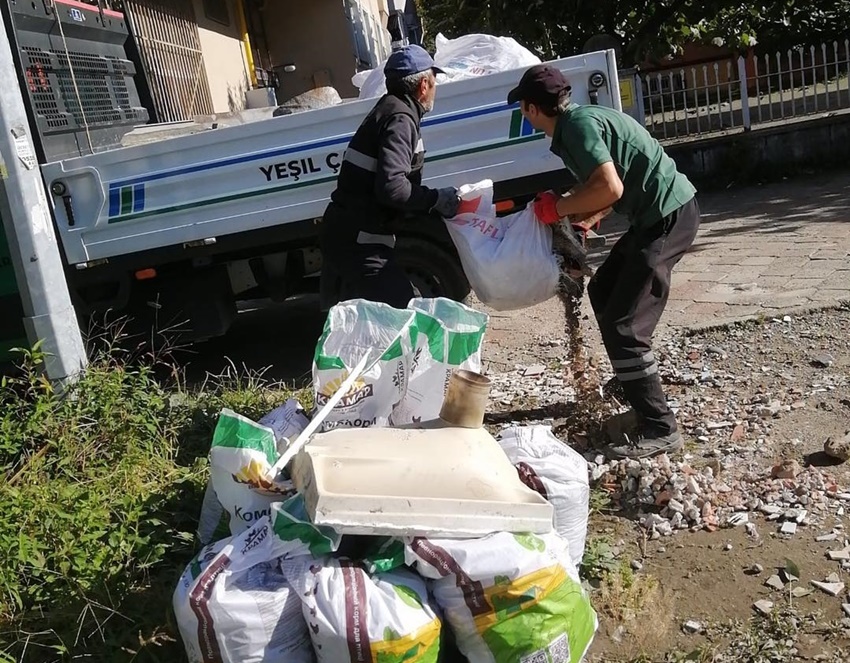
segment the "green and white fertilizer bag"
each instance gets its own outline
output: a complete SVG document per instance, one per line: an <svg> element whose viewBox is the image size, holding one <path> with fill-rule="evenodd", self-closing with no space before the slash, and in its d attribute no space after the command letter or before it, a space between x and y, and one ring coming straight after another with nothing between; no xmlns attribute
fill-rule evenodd
<svg viewBox="0 0 850 663"><path fill-rule="evenodd" d="M476 372L481 372L481 352L483 339L489 319L487 315L449 299L443 298L426 299L417 297L408 304L408 309L415 311L414 325L416 332L406 392L400 403L393 409L391 419L393 425L402 425L436 419L439 415L451 375L455 370L464 369Z"/></svg>
<svg viewBox="0 0 850 663"><path fill-rule="evenodd" d="M303 612L319 663L437 663L440 647L441 621L428 603L426 583L408 569L401 569L370 575L359 563L345 559L326 558L313 560L295 559L285 563L284 570L303 603Z"/></svg>
<svg viewBox="0 0 850 663"><path fill-rule="evenodd" d="M190 663L313 663L314 655L300 600L288 582L280 565L290 558L328 554L338 547L339 537L331 531L314 526L307 521L302 498L298 495L285 503L271 506L271 517L263 517L243 533L204 548L185 570L173 595L173 605L179 629Z"/></svg>
<svg viewBox="0 0 850 663"><path fill-rule="evenodd" d="M458 649L473 663L579 663L589 648L597 627L597 618L575 572L564 541L554 533L545 535L497 533L479 539L459 540L414 538L406 546L406 562L431 581L430 588L456 638Z"/></svg>
<svg viewBox="0 0 850 663"><path fill-rule="evenodd" d="M339 388L359 361L368 353L372 353L378 360L359 377L349 391L328 415L322 426L323 432L337 427L358 428L387 425L393 409L401 400L406 391L413 338L415 334L414 311L396 309L385 304L356 299L343 302L330 309L323 333L317 344L313 365L313 384L316 407L321 408Z"/></svg>
<svg viewBox="0 0 850 663"><path fill-rule="evenodd" d="M246 530L261 518L270 514L270 505L287 499L295 492L290 482L277 483L269 481L266 475L288 445L286 439L294 439L306 426L309 422L297 401L291 400L273 412L276 431L227 409L222 410L214 433L210 454L211 483L218 500L230 516L229 523L231 534L236 535Z"/></svg>

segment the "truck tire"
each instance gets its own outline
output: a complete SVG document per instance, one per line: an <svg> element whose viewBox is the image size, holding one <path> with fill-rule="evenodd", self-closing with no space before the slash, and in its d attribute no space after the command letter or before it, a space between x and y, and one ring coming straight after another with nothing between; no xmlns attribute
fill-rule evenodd
<svg viewBox="0 0 850 663"><path fill-rule="evenodd" d="M400 265L408 276L418 296L425 297L444 297L462 302L469 294L471 289L460 262L456 254L441 244L418 237L403 237L398 237L395 249L396 257Z"/></svg>

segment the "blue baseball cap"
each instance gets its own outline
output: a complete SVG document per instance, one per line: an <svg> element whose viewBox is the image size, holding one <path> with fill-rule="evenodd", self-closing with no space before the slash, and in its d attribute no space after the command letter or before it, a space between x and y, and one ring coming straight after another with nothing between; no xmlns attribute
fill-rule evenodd
<svg viewBox="0 0 850 663"><path fill-rule="evenodd" d="M391 53L384 68L385 78L390 79L398 79L432 69L435 73L445 73L437 67L431 55L423 48L417 45L409 45Z"/></svg>

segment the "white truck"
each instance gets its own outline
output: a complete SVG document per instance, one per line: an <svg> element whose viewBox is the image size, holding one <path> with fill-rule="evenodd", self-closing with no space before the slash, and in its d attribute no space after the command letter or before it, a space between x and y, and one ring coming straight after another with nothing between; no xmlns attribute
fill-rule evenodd
<svg viewBox="0 0 850 663"><path fill-rule="evenodd" d="M66 260L76 307L82 316L109 309L141 316L155 311L159 321L186 321L186 331L197 340L223 334L236 316L239 300L282 299L317 290L322 258L317 245L318 228L348 141L375 100L348 101L331 107L165 138L175 127L147 128L142 144L44 164L42 170ZM566 185L569 177L544 140L522 118L517 107L506 104L507 92L517 83L522 71L511 71L439 85L435 110L424 117L422 134L426 149L424 184L437 188L491 178L496 184L496 197L502 212L523 204L537 191ZM443 223L436 217L411 219L398 234L399 258L420 295L462 299L470 290ZM602 51L553 61L569 77L574 102L621 108L617 67L613 51Z"/></svg>

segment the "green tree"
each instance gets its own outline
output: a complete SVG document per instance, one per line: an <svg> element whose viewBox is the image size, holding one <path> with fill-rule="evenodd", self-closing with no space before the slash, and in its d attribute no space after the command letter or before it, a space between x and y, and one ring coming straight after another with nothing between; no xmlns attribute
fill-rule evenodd
<svg viewBox="0 0 850 663"><path fill-rule="evenodd" d="M850 24L850 0L783 0L771 3L756 4L726 0L664 0L638 3L612 0L470 0L418 0L419 9L427 35L432 39L439 31L451 37L474 32L511 36L545 59L571 55L582 51L589 38L599 35L609 35L620 43L623 64L628 65L652 57L673 53L688 41L710 42L735 48L746 48L761 43L770 48L789 48L845 34Z"/></svg>

